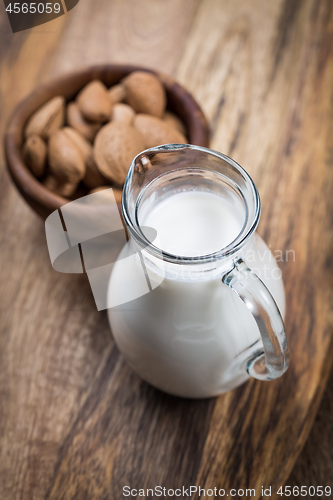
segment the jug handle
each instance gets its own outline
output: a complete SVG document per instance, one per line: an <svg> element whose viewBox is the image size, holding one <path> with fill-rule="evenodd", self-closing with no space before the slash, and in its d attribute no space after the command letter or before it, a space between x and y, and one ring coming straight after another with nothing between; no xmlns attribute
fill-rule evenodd
<svg viewBox="0 0 333 500"><path fill-rule="evenodd" d="M249 375L260 380L273 380L279 377L287 370L289 363L289 351L285 332L284 323L278 307L273 297L265 285L260 279L245 263L241 258L235 264L232 270L225 274L222 279L222 282L231 288L240 298L245 304L252 314L258 326L263 344L263 348L256 352L247 362L246 368Z"/></svg>

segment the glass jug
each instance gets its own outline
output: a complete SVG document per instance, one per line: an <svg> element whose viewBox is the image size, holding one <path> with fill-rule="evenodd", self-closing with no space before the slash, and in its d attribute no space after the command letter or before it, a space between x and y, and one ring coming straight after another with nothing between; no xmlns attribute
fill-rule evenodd
<svg viewBox="0 0 333 500"><path fill-rule="evenodd" d="M272 380L281 376L288 368L289 356L283 321L285 310L285 297L281 273L269 248L255 232L260 218L260 199L255 185L246 171L230 158L220 153L199 146L170 144L143 151L132 161L123 190L122 207L123 218L128 229L129 239L113 268L108 288L108 315L115 341L131 367L142 378L157 388L181 397L200 398L215 396L236 387L251 377L261 380ZM207 255L186 256L169 253L159 246L159 234L155 235L144 225L145 218L157 205L175 194L190 191L212 193L221 197L242 217L242 228L231 243L215 252Z"/></svg>

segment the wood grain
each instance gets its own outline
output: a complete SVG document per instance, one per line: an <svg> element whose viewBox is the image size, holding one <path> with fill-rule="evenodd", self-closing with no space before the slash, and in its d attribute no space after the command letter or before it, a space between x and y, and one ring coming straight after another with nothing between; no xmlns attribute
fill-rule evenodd
<svg viewBox="0 0 333 500"><path fill-rule="evenodd" d="M313 487L332 485L332 481L333 475L332 471L333 457L333 451L332 447L333 437L332 416L333 418L333 373L331 373L322 401L320 408L308 439L302 451L290 476L287 481L289 485L301 487L302 486Z"/></svg>
<svg viewBox="0 0 333 500"><path fill-rule="evenodd" d="M286 480L311 428L328 375L332 356L332 325L333 161L331 137L333 110L333 7L330 0L292 0L269 2L262 0L141 1L98 1L82 0L74 10L51 23L14 36L8 33L1 2L0 102L2 107L1 134L16 103L43 79L95 62L124 62L143 64L173 75L196 96L213 125L212 146L230 155L247 169L256 182L262 198L263 214L259 231L274 249L295 250L295 260L281 262L285 278L288 308L286 322L292 358L290 369L282 379L268 384L253 381L228 394L208 401L188 401L164 395L139 380L129 369L111 340L105 313L96 312L86 276L61 275L52 270L47 253L43 224L25 205L8 180L2 156L0 175L1 329L0 342L0 499L120 499L124 484L145 488L159 484L172 488L194 484L209 488L255 488L259 499L262 485L276 487Z"/></svg>

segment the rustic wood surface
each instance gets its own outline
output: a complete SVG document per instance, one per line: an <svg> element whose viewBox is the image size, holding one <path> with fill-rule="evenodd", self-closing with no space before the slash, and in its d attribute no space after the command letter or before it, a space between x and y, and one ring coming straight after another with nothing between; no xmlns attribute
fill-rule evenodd
<svg viewBox="0 0 333 500"><path fill-rule="evenodd" d="M311 429L328 377L332 356L333 143L333 3L329 0L178 0L160 1L82 0L70 13L42 26L13 35L0 2L0 134L4 133L5 123L17 102L44 80L91 63L122 62L145 65L173 75L195 95L213 125L212 146L228 154L243 165L254 178L262 197L263 213L259 232L274 249L294 250L296 258L282 261L288 304L286 323L292 358L290 369L282 379L268 384L253 381L228 394L206 401L189 401L167 396L149 387L131 372L112 341L105 313L96 312L86 276L62 275L52 270L48 257L42 221L25 205L10 182L1 157L0 182L0 258L1 274L0 297L0 500L33 499L120 499L123 485L146 488L160 484L170 488L193 485L209 488L255 488L259 499L262 485L275 488L285 483ZM313 480L332 481L331 477L313 473L315 443L319 441L316 427L290 479L292 484ZM332 440L331 428L321 421L332 417L332 392L328 389L317 423ZM333 459L327 451L325 461Z"/></svg>

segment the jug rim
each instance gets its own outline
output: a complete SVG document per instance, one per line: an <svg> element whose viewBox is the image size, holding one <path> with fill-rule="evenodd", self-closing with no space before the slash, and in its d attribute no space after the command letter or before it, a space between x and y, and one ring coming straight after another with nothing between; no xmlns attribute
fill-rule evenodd
<svg viewBox="0 0 333 500"><path fill-rule="evenodd" d="M203 264L223 259L231 256L241 249L247 242L257 228L259 222L261 211L261 203L259 194L255 183L245 169L234 160L225 154L209 148L188 144L166 144L147 149L139 153L131 162L124 185L121 205L123 218L126 226L130 234L139 246L154 257L167 262L175 264L186 264L190 265L199 264ZM215 252L206 255L196 256L180 256L166 252L157 247L150 241L146 237L140 228L140 224L133 220L129 211L128 202L130 189L133 177L134 169L137 163L138 159L148 153L161 152L171 152L185 150L200 151L224 160L241 175L252 192L254 203L254 213L250 225L244 225L235 239L225 247Z"/></svg>

